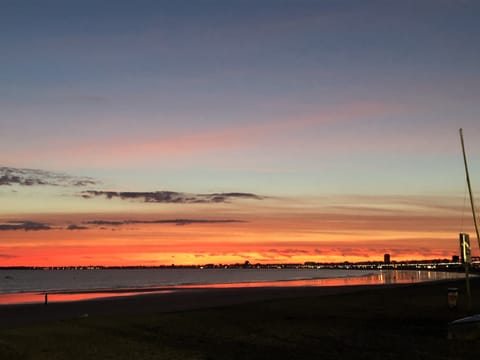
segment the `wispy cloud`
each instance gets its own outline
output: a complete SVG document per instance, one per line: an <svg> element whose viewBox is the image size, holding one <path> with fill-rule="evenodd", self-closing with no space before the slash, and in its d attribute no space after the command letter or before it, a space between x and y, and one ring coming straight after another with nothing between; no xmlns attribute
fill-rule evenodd
<svg viewBox="0 0 480 360"><path fill-rule="evenodd" d="M69 230L84 230L89 229L88 227L80 225L75 224L71 224L69 225L68 225L66 229Z"/></svg>
<svg viewBox="0 0 480 360"><path fill-rule="evenodd" d="M273 119L258 120L234 126L212 126L192 129L188 131L181 129L164 131L154 136L150 133L139 136L128 134L114 134L88 139L71 139L67 142L58 142L35 152L36 161L54 161L57 166L69 164L73 158L77 164L88 166L109 166L146 165L152 161L167 161L171 163L182 160L197 158L201 155L209 155L223 151L242 151L260 148L280 146L279 150L297 146L303 148L309 144L313 147L323 147L331 146L338 151L345 151L345 141L340 142L331 136L325 136L312 142L304 137L305 132L313 132L319 126L343 123L348 124L361 117L370 117L375 118L389 114L398 114L406 111L402 104L370 102L366 101L344 103L329 107L323 107L298 116L280 116ZM16 152L15 161L26 163L31 160L32 152ZM367 145L358 141L356 132L352 132L349 143L356 142L359 147ZM376 146L377 138L373 143L369 146ZM342 132L342 137L347 136Z"/></svg>
<svg viewBox="0 0 480 360"><path fill-rule="evenodd" d="M0 186L20 185L23 186L43 186L47 185L52 186L67 186L82 187L96 185L100 183L96 180L89 177L80 177L59 173L36 169L5 167L0 167Z"/></svg>
<svg viewBox="0 0 480 360"><path fill-rule="evenodd" d="M127 220L119 221L101 220L97 220L87 221L86 224L103 226L105 225L114 226L118 226L132 224L173 224L178 225L201 224L229 223L239 223L246 222L242 220L226 219L167 219L163 220Z"/></svg>
<svg viewBox="0 0 480 360"><path fill-rule="evenodd" d="M195 257L222 257L226 256L249 259L253 262L278 262L279 260L288 261L304 261L310 257L310 261L320 261L324 262L333 261L337 262L347 259L356 259L352 261L382 260L385 252L390 253L395 260L402 259L418 259L426 257L443 259L451 257L452 251L448 249L434 249L423 246L412 248L399 246L398 244L384 248L380 248L376 246L352 246L352 243L347 243L341 246L330 244L323 245L319 248L312 244L306 244L298 246L294 243L288 244L288 247L282 247L268 248L266 243L259 243L260 247L250 253L245 247L239 246L235 249L217 249L214 251L199 253Z"/></svg>
<svg viewBox="0 0 480 360"><path fill-rule="evenodd" d="M30 221L11 221L6 223L0 224L0 231L23 230L27 231L48 230L53 229L47 224L38 222Z"/></svg>
<svg viewBox="0 0 480 360"><path fill-rule="evenodd" d="M265 252L268 253L275 253L276 255L280 255L286 257L290 257L296 255L307 255L312 253L312 250L293 248L288 248L284 249L270 249Z"/></svg>
<svg viewBox="0 0 480 360"><path fill-rule="evenodd" d="M9 221L4 223L0 223L0 231L10 231L23 230L27 231L48 230L84 230L93 229L99 226L117 226L137 224L174 224L180 226L194 224L216 224L239 223L245 223L248 221L235 219L160 219L158 220L91 220L83 222L83 224L70 224L66 226L61 225L53 226L49 224L40 222L25 220L27 221Z"/></svg>
<svg viewBox="0 0 480 360"><path fill-rule="evenodd" d="M89 190L81 192L81 196L86 199L89 199L93 197L104 196L109 199L115 198L119 198L123 200L141 200L148 203L175 203L184 204L227 203L235 199L248 199L261 200L265 198L257 194L236 192L224 193L198 194L191 194L179 192L167 191L143 192L124 192L108 191Z"/></svg>

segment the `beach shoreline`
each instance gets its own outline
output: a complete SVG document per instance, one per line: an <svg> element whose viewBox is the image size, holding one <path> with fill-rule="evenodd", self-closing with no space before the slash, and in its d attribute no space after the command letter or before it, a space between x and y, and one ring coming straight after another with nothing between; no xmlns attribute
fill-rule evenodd
<svg viewBox="0 0 480 360"><path fill-rule="evenodd" d="M126 296L113 296L73 301L26 304L9 304L0 306L0 316L2 320L0 328L8 328L26 325L47 323L51 321L80 318L87 316L129 316L153 312L157 313L186 311L209 308L229 306L252 302L263 301L286 298L335 295L345 293L352 293L380 286L392 286L390 285L353 285L351 286L300 287L258 287L210 288L206 287L169 289L165 288L165 292L160 293L156 291L149 293L141 292L137 294Z"/></svg>
<svg viewBox="0 0 480 360"><path fill-rule="evenodd" d="M36 290L22 290L22 287L10 289L6 288L0 291L0 306L15 304L33 304L87 300L158 293L164 293L181 290L191 289L241 288L290 287L320 287L372 285L387 285L413 283L432 281L449 280L460 278L463 274L455 272L396 270L388 270L375 273L369 273L359 276L343 276L327 277L299 278L276 280L271 280L267 278L260 280L235 279L227 282L223 278L218 281L203 282L199 280L188 282L184 279L176 284L161 284L142 286L134 286L130 284L114 287L88 287L88 282L82 288L74 277L75 286L71 288L62 288L55 284L50 288L41 289L38 285L35 286Z"/></svg>
<svg viewBox="0 0 480 360"><path fill-rule="evenodd" d="M140 289L131 289L127 295L121 289L111 289L106 296L64 301L27 303L9 304L0 305L1 328L47 323L53 321L79 318L89 316L129 316L153 312L160 313L195 310L200 309L230 306L248 303L290 298L315 297L331 296L369 291L376 291L400 288L406 288L413 289L417 287L445 286L445 299L447 295L447 288L464 286L465 280L457 280L445 279L427 282L388 284L360 285L304 286L294 286L217 287L213 286L175 287L165 287L157 288L147 291ZM96 294L94 290L78 293ZM480 282L480 278L474 281Z"/></svg>

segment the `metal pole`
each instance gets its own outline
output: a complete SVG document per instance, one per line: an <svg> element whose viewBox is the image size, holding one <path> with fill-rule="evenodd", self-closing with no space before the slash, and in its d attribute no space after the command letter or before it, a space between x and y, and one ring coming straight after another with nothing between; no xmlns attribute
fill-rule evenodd
<svg viewBox="0 0 480 360"><path fill-rule="evenodd" d="M461 127L459 130L462 148L466 177L468 187L471 206L474 223L477 239L478 244L480 249L480 238L477 220L474 203L474 201L472 193L470 180L465 149L464 145L463 134L463 130Z"/></svg>
<svg viewBox="0 0 480 360"><path fill-rule="evenodd" d="M467 301L467 312L470 313L472 309L471 292L470 288L469 273L469 267L470 265L467 260L465 263L465 273L466 283Z"/></svg>
<svg viewBox="0 0 480 360"><path fill-rule="evenodd" d="M480 249L480 239L478 226L473 197L468 169L467 161L464 143L463 134L463 129L460 127L459 131L461 142L463 156L467 183L472 211L475 229L478 243ZM467 302L467 309L469 313L471 310L471 295L469 277L469 264L466 258L465 267L466 280Z"/></svg>

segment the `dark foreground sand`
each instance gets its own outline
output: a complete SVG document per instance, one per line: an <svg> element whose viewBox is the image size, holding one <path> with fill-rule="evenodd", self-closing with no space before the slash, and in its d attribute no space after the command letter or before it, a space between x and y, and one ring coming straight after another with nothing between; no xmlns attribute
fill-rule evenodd
<svg viewBox="0 0 480 360"><path fill-rule="evenodd" d="M284 298L293 298L313 296L321 296L346 293L353 293L370 288L374 290L375 286L335 286L331 287L269 287L247 288L212 288L178 289L168 293L160 293L142 294L135 296L123 296L82 301L41 304L0 305L0 328L9 328L35 324L47 323L53 321L78 318L89 316L123 316L138 315L148 313L171 312L210 308Z"/></svg>
<svg viewBox="0 0 480 360"><path fill-rule="evenodd" d="M153 294L111 299L49 304L0 306L0 359L273 359L350 358L361 359L462 359L477 358L480 353L480 339L472 341L447 340L448 322L468 315L464 281L443 281L441 282L408 285L300 288L186 289L164 294ZM472 279L473 313L480 313L480 279ZM447 288L459 287L459 300L457 309L449 309L447 305Z"/></svg>

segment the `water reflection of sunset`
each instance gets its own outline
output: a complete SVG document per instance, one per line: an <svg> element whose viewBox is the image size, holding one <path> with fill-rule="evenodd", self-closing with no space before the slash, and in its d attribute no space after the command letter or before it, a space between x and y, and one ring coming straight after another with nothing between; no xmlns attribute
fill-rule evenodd
<svg viewBox="0 0 480 360"><path fill-rule="evenodd" d="M450 279L455 279L464 276L463 274L426 271L385 271L378 274L371 274L367 276L355 277L333 278L311 279L284 281L260 282L239 283L227 284L189 285L182 286L181 288L231 288L254 287L290 287L313 286L343 286L374 285L401 284Z"/></svg>

